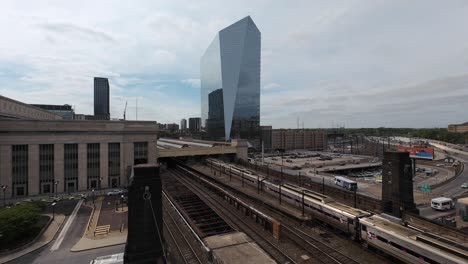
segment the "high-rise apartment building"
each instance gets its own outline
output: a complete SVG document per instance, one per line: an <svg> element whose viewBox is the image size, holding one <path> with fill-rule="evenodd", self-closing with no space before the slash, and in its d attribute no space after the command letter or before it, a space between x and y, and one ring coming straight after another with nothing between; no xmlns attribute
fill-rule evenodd
<svg viewBox="0 0 468 264"><path fill-rule="evenodd" d="M202 125L213 139L223 139L228 140L232 138L259 139L260 135L260 72L261 34L252 19L249 16L225 28L218 33L201 58L201 101Z"/></svg>
<svg viewBox="0 0 468 264"><path fill-rule="evenodd" d="M185 119L181 119L180 126L180 130L185 131L187 130L187 120Z"/></svg>
<svg viewBox="0 0 468 264"><path fill-rule="evenodd" d="M110 120L110 92L109 83L107 78L98 77L94 77L94 116L101 118L99 119Z"/></svg>
<svg viewBox="0 0 468 264"><path fill-rule="evenodd" d="M189 118L189 130L192 132L197 132L201 131L201 118L199 117L192 117L194 118Z"/></svg>

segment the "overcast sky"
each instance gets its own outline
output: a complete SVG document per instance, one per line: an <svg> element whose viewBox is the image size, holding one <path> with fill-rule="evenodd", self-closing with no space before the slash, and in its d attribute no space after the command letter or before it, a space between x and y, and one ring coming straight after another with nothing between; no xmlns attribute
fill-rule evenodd
<svg viewBox="0 0 468 264"><path fill-rule="evenodd" d="M468 121L468 1L460 0L380 1L376 0L356 1L279 1L256 0L216 1L136 1L41 1L1 0L0 10L0 94L26 103L63 104L75 105L77 113L93 114L93 76L109 77L111 89L111 117L122 118L125 101L128 100L127 118L135 119L135 104L138 96L138 119L180 123L180 119L200 115L199 62L201 56L218 31L250 14L262 34L261 124L275 127L297 127L297 117L306 128L331 127L341 123L347 127L444 127L448 124Z"/></svg>

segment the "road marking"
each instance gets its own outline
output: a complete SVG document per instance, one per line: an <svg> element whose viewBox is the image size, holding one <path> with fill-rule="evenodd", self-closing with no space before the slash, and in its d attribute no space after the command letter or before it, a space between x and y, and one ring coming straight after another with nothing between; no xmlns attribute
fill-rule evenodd
<svg viewBox="0 0 468 264"><path fill-rule="evenodd" d="M79 209L83 201L84 200L80 200L75 207L72 213L68 219L65 225L62 230L57 239L50 250L53 251L57 250L60 246L63 241L64 238L76 216Z"/></svg>

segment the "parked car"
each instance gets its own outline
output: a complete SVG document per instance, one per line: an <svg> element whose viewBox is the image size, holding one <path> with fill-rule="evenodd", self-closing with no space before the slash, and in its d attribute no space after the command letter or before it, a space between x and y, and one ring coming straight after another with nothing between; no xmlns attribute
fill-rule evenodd
<svg viewBox="0 0 468 264"><path fill-rule="evenodd" d="M123 194L123 191L121 190L112 190L106 194L108 195L106 196L110 196L119 195Z"/></svg>
<svg viewBox="0 0 468 264"><path fill-rule="evenodd" d="M463 183L461 186L461 188L468 188L468 183Z"/></svg>

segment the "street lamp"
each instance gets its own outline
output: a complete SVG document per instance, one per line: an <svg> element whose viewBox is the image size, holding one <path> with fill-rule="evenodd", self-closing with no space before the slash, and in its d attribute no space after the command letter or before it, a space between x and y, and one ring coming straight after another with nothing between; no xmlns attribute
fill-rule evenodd
<svg viewBox="0 0 468 264"><path fill-rule="evenodd" d="M96 190L92 189L92 196L93 202L93 206L95 206L95 191Z"/></svg>
<svg viewBox="0 0 468 264"><path fill-rule="evenodd" d="M121 197L121 201L122 213L123 211L123 204L124 196L122 193Z"/></svg>
<svg viewBox="0 0 468 264"><path fill-rule="evenodd" d="M59 183L59 181L55 181L54 184L55 185L54 192L56 198L57 196L57 186Z"/></svg>
<svg viewBox="0 0 468 264"><path fill-rule="evenodd" d="M55 208L56 202L54 202L50 205L52 205L53 217L52 221L54 221L55 217Z"/></svg>
<svg viewBox="0 0 468 264"><path fill-rule="evenodd" d="M4 208L6 206L6 202L5 201L6 196L5 192L6 194L6 190L8 186L9 185L2 185L1 187L3 191L3 204Z"/></svg>

